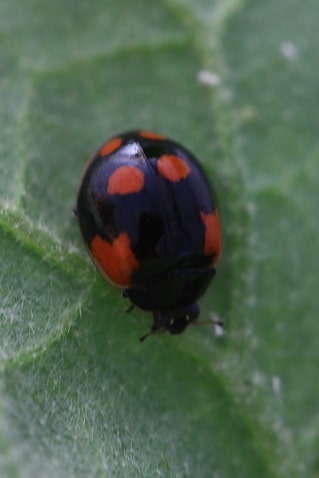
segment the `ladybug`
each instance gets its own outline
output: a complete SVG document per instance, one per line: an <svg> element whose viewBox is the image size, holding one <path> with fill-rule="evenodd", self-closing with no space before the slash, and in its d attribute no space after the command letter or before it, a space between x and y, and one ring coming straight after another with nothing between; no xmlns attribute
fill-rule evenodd
<svg viewBox="0 0 319 478"><path fill-rule="evenodd" d="M153 324L150 332L142 337L141 341L153 333L167 331L172 334L178 334L184 331L189 324L196 322L199 315L198 299L204 294L216 272L215 267L221 251L221 227L214 194L196 158L182 145L159 134L147 131L131 131L114 136L102 145L89 160L80 182L75 209L82 235L91 257L104 276L114 285L123 290L123 295L131 301L130 309L136 306L144 310L153 312Z"/></svg>

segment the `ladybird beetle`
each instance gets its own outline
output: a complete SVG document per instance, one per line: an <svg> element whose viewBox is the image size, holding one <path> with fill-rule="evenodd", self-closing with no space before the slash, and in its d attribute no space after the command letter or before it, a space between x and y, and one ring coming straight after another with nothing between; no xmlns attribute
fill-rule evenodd
<svg viewBox="0 0 319 478"><path fill-rule="evenodd" d="M203 295L215 274L215 267L221 251L221 227L215 197L197 160L190 152L178 143L163 136L149 131L130 131L113 137L103 144L89 161L80 182L75 209L84 241L94 262L105 277L114 285L123 289L123 295L131 300L131 308L136 305L141 309L153 312L153 323L150 333L141 337L141 341L151 334L165 330L174 335L183 332L189 324L194 323L199 315L199 308L196 301Z"/></svg>

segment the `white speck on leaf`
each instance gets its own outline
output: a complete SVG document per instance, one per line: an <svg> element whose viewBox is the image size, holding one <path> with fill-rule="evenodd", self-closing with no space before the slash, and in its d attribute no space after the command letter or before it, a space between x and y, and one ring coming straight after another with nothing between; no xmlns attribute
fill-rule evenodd
<svg viewBox="0 0 319 478"><path fill-rule="evenodd" d="M288 60L296 60L299 54L298 50L295 44L289 41L286 41L280 44L280 50L283 56Z"/></svg>
<svg viewBox="0 0 319 478"><path fill-rule="evenodd" d="M219 75L217 73L206 70L200 70L197 75L197 79L199 83L206 85L213 86L217 86L221 83L221 79Z"/></svg>
<svg viewBox="0 0 319 478"><path fill-rule="evenodd" d="M275 395L279 395L281 391L281 379L277 376L273 376L272 379L272 388Z"/></svg>

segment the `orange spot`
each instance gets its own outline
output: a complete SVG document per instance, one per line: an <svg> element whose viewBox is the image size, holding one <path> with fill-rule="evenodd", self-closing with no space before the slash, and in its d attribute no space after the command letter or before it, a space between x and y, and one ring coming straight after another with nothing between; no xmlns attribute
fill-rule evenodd
<svg viewBox="0 0 319 478"><path fill-rule="evenodd" d="M112 243L105 241L98 235L94 237L91 243L91 251L94 259L98 266L101 270L113 284L122 287L126 287L131 285L131 276L134 269L138 269L139 264L130 246L130 239L126 233L121 233L118 237L114 239Z"/></svg>
<svg viewBox="0 0 319 478"><path fill-rule="evenodd" d="M112 194L119 194L123 195L132 193L136 193L143 189L144 185L144 176L143 172L139 169L133 166L121 166L110 176L107 189L107 193Z"/></svg>
<svg viewBox="0 0 319 478"><path fill-rule="evenodd" d="M216 264L221 252L222 241L221 236L221 228L219 216L217 209L214 213L207 214L203 212L200 213L202 220L206 227L205 236L204 250L206 255L213 255L212 265Z"/></svg>
<svg viewBox="0 0 319 478"><path fill-rule="evenodd" d="M159 173L168 180L173 182L177 182L187 177L190 172L190 168L185 161L177 156L173 155L162 155L158 160L157 165Z"/></svg>
<svg viewBox="0 0 319 478"><path fill-rule="evenodd" d="M139 134L142 138L148 139L152 139L157 140L157 139L164 140L165 138L165 136L155 133L148 131L140 131Z"/></svg>
<svg viewBox="0 0 319 478"><path fill-rule="evenodd" d="M119 148L122 143L122 139L120 138L114 138L104 144L100 149L100 152L101 156L105 156L110 154L114 152L115 150Z"/></svg>

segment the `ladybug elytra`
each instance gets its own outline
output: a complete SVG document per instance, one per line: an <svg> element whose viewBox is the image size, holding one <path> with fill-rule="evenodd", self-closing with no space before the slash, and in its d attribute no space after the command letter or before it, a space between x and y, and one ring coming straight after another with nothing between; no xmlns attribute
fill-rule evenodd
<svg viewBox="0 0 319 478"><path fill-rule="evenodd" d="M156 332L165 331L175 334L183 332L189 324L194 323L200 314L197 301L205 292L215 274L215 267L221 251L221 227L215 197L197 160L190 152L178 143L158 134L147 131L132 131L114 136L101 146L89 161L80 183L77 199L76 212L84 241L93 260L104 276L114 285L122 289L124 296L141 309L153 312L153 325L150 333L143 336L141 340Z"/></svg>

